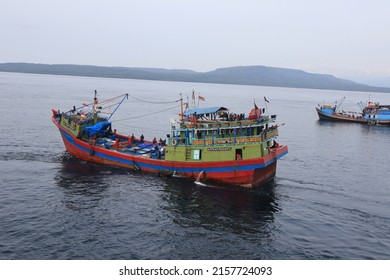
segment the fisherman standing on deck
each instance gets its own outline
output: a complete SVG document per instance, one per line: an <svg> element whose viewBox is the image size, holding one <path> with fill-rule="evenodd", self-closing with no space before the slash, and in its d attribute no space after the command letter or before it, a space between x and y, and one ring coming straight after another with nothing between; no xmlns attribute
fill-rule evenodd
<svg viewBox="0 0 390 280"><path fill-rule="evenodd" d="M144 137L143 133L140 137L140 142L143 143L144 141Z"/></svg>
<svg viewBox="0 0 390 280"><path fill-rule="evenodd" d="M135 142L134 132L131 137L131 144L134 144Z"/></svg>

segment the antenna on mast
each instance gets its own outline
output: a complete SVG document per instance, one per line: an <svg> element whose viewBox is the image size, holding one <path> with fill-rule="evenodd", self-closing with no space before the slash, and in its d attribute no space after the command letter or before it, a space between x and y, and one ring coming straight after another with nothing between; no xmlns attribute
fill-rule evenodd
<svg viewBox="0 0 390 280"><path fill-rule="evenodd" d="M196 108L196 102L195 91L193 88L192 93L192 99L191 106L192 108Z"/></svg>
<svg viewBox="0 0 390 280"><path fill-rule="evenodd" d="M180 99L181 107L180 120L183 121L184 120L184 116L183 113L184 115L183 108L183 100L182 93L180 93Z"/></svg>

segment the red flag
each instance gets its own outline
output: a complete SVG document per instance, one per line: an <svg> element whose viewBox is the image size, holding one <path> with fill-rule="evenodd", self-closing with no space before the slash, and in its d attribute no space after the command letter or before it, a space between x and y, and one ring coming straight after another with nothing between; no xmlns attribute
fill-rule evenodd
<svg viewBox="0 0 390 280"><path fill-rule="evenodd" d="M260 118L261 114L261 112L259 108L253 108L249 114L249 120L257 119Z"/></svg>
<svg viewBox="0 0 390 280"><path fill-rule="evenodd" d="M199 95L198 97L200 101L205 101L205 98L204 97Z"/></svg>

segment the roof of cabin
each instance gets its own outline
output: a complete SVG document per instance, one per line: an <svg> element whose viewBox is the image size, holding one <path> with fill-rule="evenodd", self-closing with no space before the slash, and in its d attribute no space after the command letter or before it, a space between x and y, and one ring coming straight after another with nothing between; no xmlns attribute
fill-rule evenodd
<svg viewBox="0 0 390 280"><path fill-rule="evenodd" d="M220 111L224 111L228 110L227 108L223 107L210 107L208 108L196 108L187 110L184 114L185 116L194 115L192 114L200 115L207 114L216 113Z"/></svg>

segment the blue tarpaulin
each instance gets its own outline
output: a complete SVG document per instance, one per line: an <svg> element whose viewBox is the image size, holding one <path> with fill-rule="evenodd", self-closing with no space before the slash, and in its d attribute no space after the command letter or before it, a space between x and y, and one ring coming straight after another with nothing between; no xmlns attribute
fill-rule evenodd
<svg viewBox="0 0 390 280"><path fill-rule="evenodd" d="M85 129L85 130L90 138L91 137L97 134L102 132L106 132L107 130L111 125L111 123L109 122L101 122L91 126L87 126Z"/></svg>
<svg viewBox="0 0 390 280"><path fill-rule="evenodd" d="M139 147L143 149L147 148L151 148L155 146L153 143L142 143L138 145Z"/></svg>

